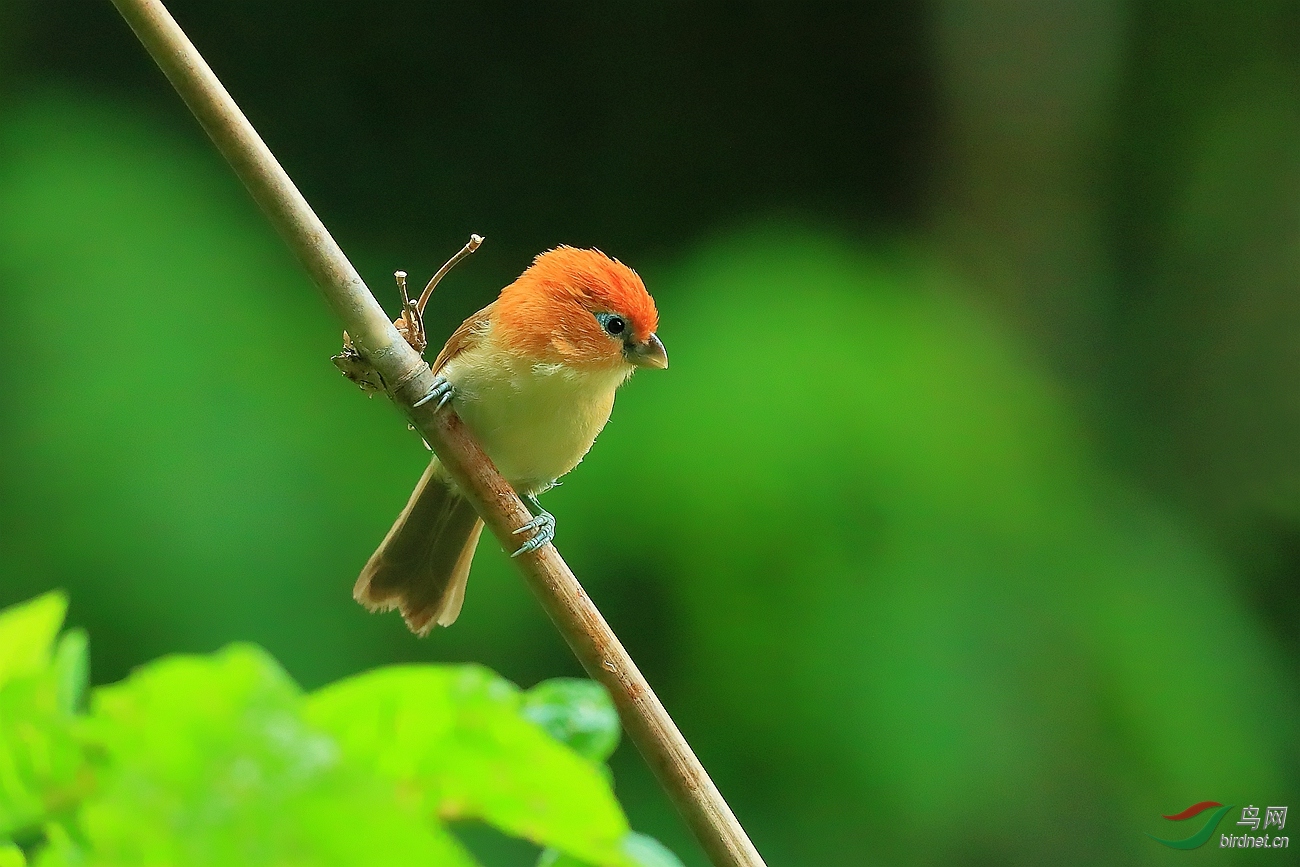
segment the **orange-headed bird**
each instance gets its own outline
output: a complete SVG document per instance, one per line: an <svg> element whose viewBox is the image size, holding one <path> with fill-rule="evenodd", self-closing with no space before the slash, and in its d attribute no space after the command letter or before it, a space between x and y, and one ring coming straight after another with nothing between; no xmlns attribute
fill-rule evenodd
<svg viewBox="0 0 1300 867"><path fill-rule="evenodd" d="M532 507L536 517L515 532L533 534L514 555L537 549L554 538L555 520L536 499L582 460L610 416L616 390L639 367L667 369L667 353L656 333L659 318L653 300L635 271L598 251L563 246L542 254L491 304L467 319L448 341L432 365L438 384L424 399L451 405L504 477ZM472 557L484 524L434 457L398 519L357 579L353 596L370 610L399 609L412 631L425 636L435 624L449 626L460 613Z"/></svg>

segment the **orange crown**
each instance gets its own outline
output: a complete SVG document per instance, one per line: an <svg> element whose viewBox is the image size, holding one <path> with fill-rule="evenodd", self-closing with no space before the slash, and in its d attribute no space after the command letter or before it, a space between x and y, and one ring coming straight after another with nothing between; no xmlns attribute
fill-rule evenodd
<svg viewBox="0 0 1300 867"><path fill-rule="evenodd" d="M634 270L596 249L584 249L560 246L537 256L532 264L510 288L535 289L570 297L599 312L616 312L628 320L634 340L642 342L659 327L657 309L643 282Z"/></svg>

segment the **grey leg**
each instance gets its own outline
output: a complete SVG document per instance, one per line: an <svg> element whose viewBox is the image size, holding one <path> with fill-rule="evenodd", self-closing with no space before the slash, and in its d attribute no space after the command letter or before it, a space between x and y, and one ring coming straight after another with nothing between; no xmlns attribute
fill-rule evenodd
<svg viewBox="0 0 1300 867"><path fill-rule="evenodd" d="M535 515L533 519L514 531L515 536L533 531L534 535L530 538L510 556L516 557L524 553L534 551L553 541L555 535L556 519L540 505L535 495L526 495L522 498L528 503Z"/></svg>
<svg viewBox="0 0 1300 867"><path fill-rule="evenodd" d="M412 405L416 407L420 407L434 400L438 401L435 411L440 410L454 397L454 389L451 383L443 376L438 376L430 390Z"/></svg>

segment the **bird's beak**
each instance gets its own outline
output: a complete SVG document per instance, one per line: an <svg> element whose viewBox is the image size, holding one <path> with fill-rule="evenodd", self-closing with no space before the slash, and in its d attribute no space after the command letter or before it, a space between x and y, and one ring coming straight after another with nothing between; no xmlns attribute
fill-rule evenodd
<svg viewBox="0 0 1300 867"><path fill-rule="evenodd" d="M636 366L656 369L667 369L669 365L666 350L663 344L655 334L651 334L644 342L630 345L626 351L627 359Z"/></svg>

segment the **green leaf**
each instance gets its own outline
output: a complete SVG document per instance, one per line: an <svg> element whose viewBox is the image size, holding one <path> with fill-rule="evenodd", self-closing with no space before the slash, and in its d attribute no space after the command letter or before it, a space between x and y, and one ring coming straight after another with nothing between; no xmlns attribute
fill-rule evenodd
<svg viewBox="0 0 1300 867"><path fill-rule="evenodd" d="M0 843L0 867L25 867L27 862L21 849L10 843Z"/></svg>
<svg viewBox="0 0 1300 867"><path fill-rule="evenodd" d="M54 653L53 666L57 687L58 704L62 712L70 717L79 711L89 682L89 663L88 636L83 629L72 629L63 634L60 638Z"/></svg>
<svg viewBox="0 0 1300 867"><path fill-rule="evenodd" d="M451 835L414 809L410 797L400 797L391 784L346 761L334 740L303 722L301 690L263 650L238 644L209 657L181 656L166 658L137 670L127 681L94 692L91 730L111 757L101 790L83 806L80 821L95 862L188 865L337 864L342 865L420 863L466 867L475 863Z"/></svg>
<svg viewBox="0 0 1300 867"><path fill-rule="evenodd" d="M537 862L537 867L590 867L586 863L552 848L546 848L541 853Z"/></svg>
<svg viewBox="0 0 1300 867"><path fill-rule="evenodd" d="M352 677L324 689L309 698L307 717L314 725L333 734L349 759L375 768L403 791L417 793L425 811L447 818L478 818L507 833L561 850L592 864L617 865L628 863L619 845L628 830L626 820L599 766L553 739L521 714L521 695L514 685L481 667L395 666Z"/></svg>
<svg viewBox="0 0 1300 867"><path fill-rule="evenodd" d="M625 837L621 844L621 848L630 867L683 867L682 862L666 847L652 837L632 832ZM536 867L591 867L586 863L552 848L544 849L539 858Z"/></svg>
<svg viewBox="0 0 1300 867"><path fill-rule="evenodd" d="M34 855L32 863L35 867L82 867L90 862L87 853L79 843L73 839L66 826L58 822L51 822L44 827L45 843Z"/></svg>
<svg viewBox="0 0 1300 867"><path fill-rule="evenodd" d="M49 813L72 806L83 767L82 751L72 735L72 715L60 700L60 674L58 666L51 666L51 648L66 613L66 599L61 593L50 593L0 612L0 839L41 822Z"/></svg>
<svg viewBox="0 0 1300 867"><path fill-rule="evenodd" d="M13 678L36 673L49 664L51 648L66 615L67 599L61 592L54 591L0 611L0 685Z"/></svg>
<svg viewBox="0 0 1300 867"><path fill-rule="evenodd" d="M602 762L608 759L618 746L621 730L618 714L605 688L592 680L571 678L555 678L538 684L524 694L522 711L525 717L538 724L552 736L592 761Z"/></svg>
<svg viewBox="0 0 1300 867"><path fill-rule="evenodd" d="M631 833L623 840L623 850L629 856L630 862L638 867L683 867L682 863L674 853L657 840L649 836L635 833Z"/></svg>

